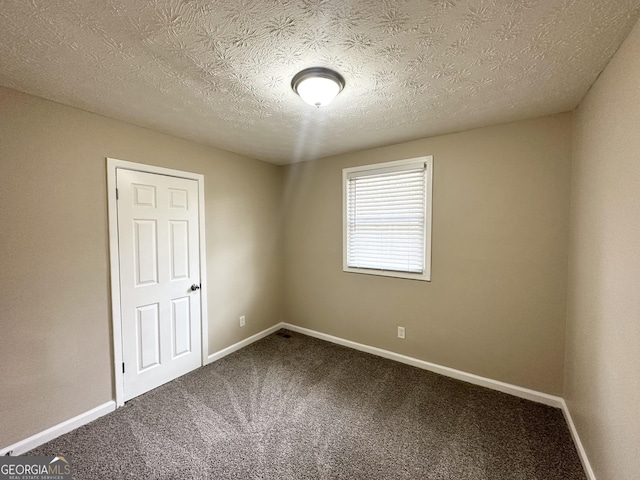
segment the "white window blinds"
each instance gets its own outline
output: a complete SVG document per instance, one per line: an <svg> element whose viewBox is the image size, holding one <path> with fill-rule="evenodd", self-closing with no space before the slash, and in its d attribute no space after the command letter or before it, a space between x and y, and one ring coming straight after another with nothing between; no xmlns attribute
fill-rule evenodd
<svg viewBox="0 0 640 480"><path fill-rule="evenodd" d="M346 216L345 221L346 259L347 267L422 274L425 270L426 200L426 166L424 161L415 163L391 166L358 171L352 171L346 174Z"/></svg>

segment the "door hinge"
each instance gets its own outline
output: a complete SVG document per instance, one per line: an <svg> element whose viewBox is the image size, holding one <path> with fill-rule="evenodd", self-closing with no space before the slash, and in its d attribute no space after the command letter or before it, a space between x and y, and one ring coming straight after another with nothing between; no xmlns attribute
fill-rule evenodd
<svg viewBox="0 0 640 480"><path fill-rule="evenodd" d="M120 199L119 198L119 191L116 187L116 200Z"/></svg>
<svg viewBox="0 0 640 480"><path fill-rule="evenodd" d="M125 371L125 364L123 361L122 366L122 372L124 375Z"/></svg>

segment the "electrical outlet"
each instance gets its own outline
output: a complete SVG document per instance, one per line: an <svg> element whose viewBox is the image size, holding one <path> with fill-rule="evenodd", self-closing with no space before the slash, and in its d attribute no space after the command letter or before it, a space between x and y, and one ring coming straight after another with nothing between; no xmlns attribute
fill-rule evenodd
<svg viewBox="0 0 640 480"><path fill-rule="evenodd" d="M405 327L398 326L397 328L397 332L398 338L404 339L405 337Z"/></svg>
<svg viewBox="0 0 640 480"><path fill-rule="evenodd" d="M242 316L240 316L239 321L240 321L240 325L241 327L245 326L245 322L246 320L244 315Z"/></svg>

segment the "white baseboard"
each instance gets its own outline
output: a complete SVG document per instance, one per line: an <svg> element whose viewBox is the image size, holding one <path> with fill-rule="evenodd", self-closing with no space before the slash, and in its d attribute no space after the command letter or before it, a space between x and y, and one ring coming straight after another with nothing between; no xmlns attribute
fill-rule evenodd
<svg viewBox="0 0 640 480"><path fill-rule="evenodd" d="M79 415L18 442L0 449L0 457L9 453L12 455L21 455L43 444L109 413L113 412L116 408L116 402L112 400L96 407ZM233 345L208 356L207 364L215 361L277 331L281 328L281 324L277 324Z"/></svg>
<svg viewBox="0 0 640 480"><path fill-rule="evenodd" d="M214 362L283 328L378 356L423 369L439 374L543 404L561 409L567 422L585 472L589 480L596 480L595 476L569 411L567 404L563 398L454 369L382 349L362 344L284 322L281 322L273 326L208 356L208 363ZM57 437L94 420L115 410L116 406L115 401L109 401L90 410L21 441L0 449L0 457L10 452L14 455L21 455Z"/></svg>
<svg viewBox="0 0 640 480"><path fill-rule="evenodd" d="M567 405L563 398L561 401L561 408L566 421L569 427L570 432L578 453L579 457L588 480L596 480L596 478L587 456L585 449L581 441Z"/></svg>
<svg viewBox="0 0 640 480"><path fill-rule="evenodd" d="M209 355L208 358L207 364L211 363L226 356L259 340L273 333L282 328L283 323L279 323L247 338L237 343Z"/></svg>
<svg viewBox="0 0 640 480"><path fill-rule="evenodd" d="M8 446L0 449L0 457L9 453L12 455L21 455L41 445L92 421L114 411L116 407L115 401L112 400L56 425L25 439Z"/></svg>
<svg viewBox="0 0 640 480"><path fill-rule="evenodd" d="M480 376L403 355L393 352L355 342L283 322L276 326L341 345L375 355L410 365L449 377L509 394L522 398L561 409L566 420L579 457L588 480L596 480L596 478L569 411L567 404L563 398Z"/></svg>
<svg viewBox="0 0 640 480"><path fill-rule="evenodd" d="M278 327L283 328L334 343L413 366L456 379L495 390L539 403L558 408L562 408L562 398L533 390L450 368L378 348L369 346L287 323L281 323Z"/></svg>

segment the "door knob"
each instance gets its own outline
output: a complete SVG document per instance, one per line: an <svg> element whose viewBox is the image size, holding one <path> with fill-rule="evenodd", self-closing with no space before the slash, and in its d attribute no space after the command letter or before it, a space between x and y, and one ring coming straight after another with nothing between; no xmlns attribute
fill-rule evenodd
<svg viewBox="0 0 640 480"><path fill-rule="evenodd" d="M200 285L194 284L189 288L193 291L196 291L200 289Z"/></svg>

